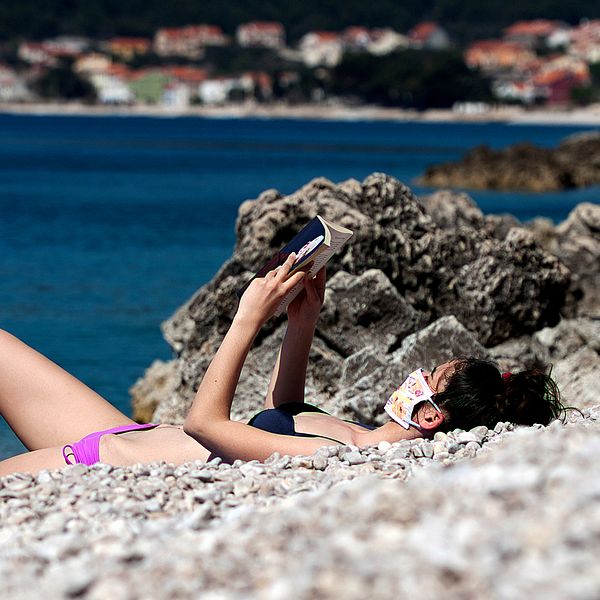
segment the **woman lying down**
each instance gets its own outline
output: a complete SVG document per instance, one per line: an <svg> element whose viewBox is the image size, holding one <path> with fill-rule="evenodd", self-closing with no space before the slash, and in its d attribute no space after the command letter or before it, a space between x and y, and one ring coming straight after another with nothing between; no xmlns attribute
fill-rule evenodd
<svg viewBox="0 0 600 600"><path fill-rule="evenodd" d="M338 418L304 402L304 390L309 352L324 295L326 277L324 269L313 279L300 272L287 277L295 258L292 253L285 264L252 282L242 297L232 324L205 374L183 426L166 424L136 424L95 392L55 364L5 331L0 331L0 412L30 452L0 462L0 475L16 472L30 472L79 463L90 465L99 462L118 465L164 461L176 464L219 456L227 461L256 459L263 461L275 452L284 455L306 455L331 444L351 444L359 447L420 437L431 438L435 432L508 421L518 424L547 423L564 412L556 385L543 370L531 370L513 374L501 373L492 363L474 359L456 359L437 366L431 371L416 369L391 396L384 408L391 419L377 428ZM267 391L264 408L247 423L230 420L230 412L241 371L255 337L288 292L303 279L304 289L289 306L287 328Z"/></svg>

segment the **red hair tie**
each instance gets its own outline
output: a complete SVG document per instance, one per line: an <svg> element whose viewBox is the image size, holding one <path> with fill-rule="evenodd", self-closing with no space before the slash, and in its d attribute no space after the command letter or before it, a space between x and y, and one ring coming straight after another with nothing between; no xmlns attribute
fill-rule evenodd
<svg viewBox="0 0 600 600"><path fill-rule="evenodd" d="M510 372L503 372L502 375L503 380L505 380L505 381L510 377L512 376L512 373Z"/></svg>

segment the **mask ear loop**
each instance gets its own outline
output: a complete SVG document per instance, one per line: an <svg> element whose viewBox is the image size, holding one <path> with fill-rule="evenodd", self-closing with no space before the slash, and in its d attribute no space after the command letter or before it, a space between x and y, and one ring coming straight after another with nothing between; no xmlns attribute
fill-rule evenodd
<svg viewBox="0 0 600 600"><path fill-rule="evenodd" d="M434 395L432 398L428 399L427 402L430 402L432 405L436 410L438 412L443 416L443 413L439 407L433 400Z"/></svg>
<svg viewBox="0 0 600 600"><path fill-rule="evenodd" d="M432 397L423 402L429 402L434 408L442 417L442 421L445 420L444 414L437 404L433 401ZM413 426L423 433L429 433L429 430L425 430L422 426L411 419L406 420Z"/></svg>

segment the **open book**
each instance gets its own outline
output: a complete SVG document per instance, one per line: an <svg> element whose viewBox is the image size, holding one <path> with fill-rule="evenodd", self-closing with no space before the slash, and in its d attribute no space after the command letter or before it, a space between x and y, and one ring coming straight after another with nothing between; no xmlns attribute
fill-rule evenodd
<svg viewBox="0 0 600 600"><path fill-rule="evenodd" d="M327 221L320 216L316 216L286 245L267 262L256 274L252 280L238 291L239 298L254 278L263 276L283 263L292 252L296 253L296 260L289 274L289 277L299 270L305 270L312 278L324 266L334 253L338 251L354 233L350 230ZM274 315L277 316L284 312L289 304L300 292L303 288L303 283L301 282L287 294L278 307Z"/></svg>

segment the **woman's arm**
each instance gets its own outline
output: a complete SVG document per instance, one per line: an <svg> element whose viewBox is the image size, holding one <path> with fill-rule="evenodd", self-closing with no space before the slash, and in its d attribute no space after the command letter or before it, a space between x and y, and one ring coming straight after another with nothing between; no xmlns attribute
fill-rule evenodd
<svg viewBox="0 0 600 600"><path fill-rule="evenodd" d="M288 402L303 402L308 359L320 310L323 302L326 278L326 272L324 267L319 272L314 279L307 277L303 279L304 289L288 307L288 325L286 331L271 378L265 402L265 408L273 408Z"/></svg>
<svg viewBox="0 0 600 600"><path fill-rule="evenodd" d="M310 454L320 447L331 443L325 440L302 438L268 433L242 423L230 421L230 409L242 367L256 335L265 321L270 318L285 295L304 277L304 273L297 273L286 279L295 258L293 253L281 267L252 282L244 294L231 326L205 374L184 424L184 431L212 452L230 460L239 458L245 460L257 459L264 460L276 451L285 454Z"/></svg>

